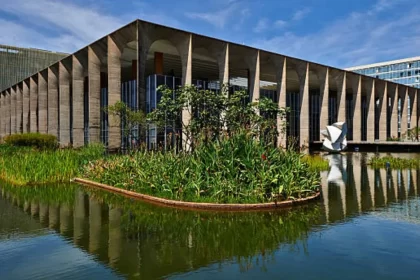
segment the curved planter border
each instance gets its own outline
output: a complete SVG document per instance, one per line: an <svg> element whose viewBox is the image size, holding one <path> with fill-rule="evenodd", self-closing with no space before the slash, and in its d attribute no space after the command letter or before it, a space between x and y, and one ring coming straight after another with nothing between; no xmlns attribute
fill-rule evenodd
<svg viewBox="0 0 420 280"><path fill-rule="evenodd" d="M190 202L173 200L156 197L135 192L111 186L80 178L75 178L74 182L91 187L102 189L111 192L122 194L128 197L142 200L164 206L200 210L207 210L240 211L263 210L281 208L286 208L307 203L319 199L321 194L320 192L308 197L299 199L279 202L248 204L232 204L210 203Z"/></svg>

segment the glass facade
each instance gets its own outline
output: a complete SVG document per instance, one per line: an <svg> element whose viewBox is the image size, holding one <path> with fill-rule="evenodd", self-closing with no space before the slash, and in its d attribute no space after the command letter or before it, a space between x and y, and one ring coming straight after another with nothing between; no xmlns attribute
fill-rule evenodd
<svg viewBox="0 0 420 280"><path fill-rule="evenodd" d="M362 67L359 69L352 70L357 73L378 78L391 81L398 83L415 87L420 88L420 60L412 60L414 61L409 61L397 63L391 63L388 65L377 66L367 67Z"/></svg>

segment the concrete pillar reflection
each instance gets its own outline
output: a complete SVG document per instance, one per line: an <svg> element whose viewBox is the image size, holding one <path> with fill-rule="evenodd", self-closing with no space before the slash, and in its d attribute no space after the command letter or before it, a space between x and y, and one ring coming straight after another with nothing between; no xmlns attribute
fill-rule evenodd
<svg viewBox="0 0 420 280"><path fill-rule="evenodd" d="M301 63L297 68L297 72L299 77L300 91L300 112L299 121L300 125L299 146L303 152L307 152L307 149L309 145L309 126L310 122L309 109L309 63Z"/></svg>
<svg viewBox="0 0 420 280"><path fill-rule="evenodd" d="M101 62L100 58L102 54L98 46L93 45L88 47L88 80L89 94L88 92L89 100L89 111L89 143L96 143L100 142L100 105L101 83Z"/></svg>
<svg viewBox="0 0 420 280"><path fill-rule="evenodd" d="M362 76L360 75L354 75L352 78L353 101L353 141L361 141L362 139L362 134L361 119L362 115L361 112L362 108L361 108L362 86Z"/></svg>
<svg viewBox="0 0 420 280"><path fill-rule="evenodd" d="M58 98L59 100L58 91L58 68L56 64L48 68L48 82L47 86L48 90L48 100L47 105L48 103L47 111L48 125L47 130L48 134L54 135L54 136L58 137L58 127L59 111Z"/></svg>
<svg viewBox="0 0 420 280"><path fill-rule="evenodd" d="M374 79L369 79L366 86L367 90L367 107L368 105L367 114L367 141L372 142L375 140L375 105L376 107L375 100L375 89L376 85Z"/></svg>
<svg viewBox="0 0 420 280"><path fill-rule="evenodd" d="M79 190L77 190L75 194L75 199L74 212L73 219L74 217L73 231L73 235L74 243L79 245L85 233L84 230L85 219L86 215L85 208L85 195L83 191Z"/></svg>
<svg viewBox="0 0 420 280"><path fill-rule="evenodd" d="M321 189L323 202L325 210L326 220L327 223L329 223L329 190L329 186L327 178L328 178L328 171L324 171L322 172L321 173Z"/></svg>
<svg viewBox="0 0 420 280"><path fill-rule="evenodd" d="M26 81L23 81L22 95L23 93L22 106L22 129L23 133L26 133L30 131L30 126L29 122L30 116L30 88L29 90L30 84L30 80L25 80Z"/></svg>
<svg viewBox="0 0 420 280"><path fill-rule="evenodd" d="M337 119L339 122L346 121L346 86L347 88L346 82L347 76L345 71L341 71L337 78L337 90L338 88L337 97L337 111L338 109Z"/></svg>
<svg viewBox="0 0 420 280"><path fill-rule="evenodd" d="M10 91L10 134L14 134L17 132L16 129L16 91L15 87L12 87Z"/></svg>
<svg viewBox="0 0 420 280"><path fill-rule="evenodd" d="M64 204L61 204L59 209L60 221L60 232L61 234L65 234L70 231L71 227L72 219L72 212L70 208L67 204L63 203ZM78 237L79 239L81 235L80 226L81 223L83 226L84 217L80 217L84 214L82 213L77 213L80 215L77 219L78 231L77 230Z"/></svg>
<svg viewBox="0 0 420 280"><path fill-rule="evenodd" d="M109 207L109 230L108 251L108 255L109 263L110 267L115 267L119 260L121 255L121 243L122 239L121 222L121 210L117 208L113 208Z"/></svg>
<svg viewBox="0 0 420 280"><path fill-rule="evenodd" d="M108 101L109 105L113 105L119 101L121 101L121 57L122 51L112 36L107 36L108 72ZM109 137L108 148L112 150L119 149L121 145L121 124L120 120L114 117L109 117Z"/></svg>
<svg viewBox="0 0 420 280"><path fill-rule="evenodd" d="M375 170L370 168L370 166L366 167L367 173L369 187L371 199L372 204L372 208L375 209Z"/></svg>
<svg viewBox="0 0 420 280"><path fill-rule="evenodd" d="M29 123L30 132L38 132L38 116L37 112L38 108L38 75L37 75L30 77L30 103L29 108L30 112Z"/></svg>
<svg viewBox="0 0 420 280"><path fill-rule="evenodd" d="M32 217L40 215L39 214L39 203L36 201L31 201L30 204L30 212Z"/></svg>
<svg viewBox="0 0 420 280"><path fill-rule="evenodd" d="M59 116L59 141L61 146L68 146L70 143L70 109L71 111L70 102L71 102L70 95L70 83L71 85L70 75L71 67L69 61L60 61L59 64Z"/></svg>
<svg viewBox="0 0 420 280"><path fill-rule="evenodd" d="M286 98L287 90L286 86L287 76L287 58L285 57L282 61L278 61L275 66L276 66L277 90L279 94L278 99L278 104L279 108L286 108ZM277 119L278 140L277 145L279 147L286 148L287 144L287 140L286 125L287 121L283 118L280 115Z"/></svg>
<svg viewBox="0 0 420 280"><path fill-rule="evenodd" d="M361 159L361 155L357 153L354 154L352 154L352 161L353 171L354 181L356 193L356 197L358 208L359 213L361 213L362 209L362 202L361 185L362 183L361 178L361 166L362 168Z"/></svg>
<svg viewBox="0 0 420 280"><path fill-rule="evenodd" d="M23 81L16 86L16 132L18 133L22 133L23 130L22 125L22 117L23 107L22 109L23 103Z"/></svg>
<svg viewBox="0 0 420 280"><path fill-rule="evenodd" d="M379 95L379 140L382 141L386 141L387 139L387 117L388 97L389 97L387 92L388 84L386 81L379 86L377 87Z"/></svg>
<svg viewBox="0 0 420 280"><path fill-rule="evenodd" d="M50 229L54 229L58 228L59 218L59 208L55 205L50 204L49 207L48 211L49 215L48 219L49 221L49 227Z"/></svg>
<svg viewBox="0 0 420 280"><path fill-rule="evenodd" d="M328 124L329 119L328 115L329 109L328 111L329 103L329 73L330 71L328 67L326 67L318 71L318 77L320 84L320 101L321 105L320 114L320 130L324 130L329 123Z"/></svg>
<svg viewBox="0 0 420 280"><path fill-rule="evenodd" d="M101 233L102 217L102 213L101 204L97 201L94 199L90 197L89 200L89 252L93 253L98 251L100 247L101 243Z"/></svg>
<svg viewBox="0 0 420 280"><path fill-rule="evenodd" d="M399 186L398 176L398 172L397 170L393 170L391 171L392 177L392 185L394 193L393 193L395 201L397 202L398 200L398 195L400 184Z"/></svg>
<svg viewBox="0 0 420 280"><path fill-rule="evenodd" d="M76 54L72 56L72 108L73 112L72 116L73 120L72 122L73 126L73 137L72 141L75 148L82 147L84 144L84 69L82 54Z"/></svg>
<svg viewBox="0 0 420 280"><path fill-rule="evenodd" d="M49 218L48 209L48 205L44 203L40 202L39 205L39 219L41 224L44 225L48 225L48 216Z"/></svg>
<svg viewBox="0 0 420 280"><path fill-rule="evenodd" d="M388 187L388 181L387 174L387 170L383 169L380 169L380 174L382 189L383 194L384 198L384 202L386 206L387 205L388 199L387 193Z"/></svg>
<svg viewBox="0 0 420 280"><path fill-rule="evenodd" d="M48 131L48 111L47 113L48 107L48 88L47 84L48 78L48 71L45 70L38 73L38 131L41 133L46 134Z"/></svg>
<svg viewBox="0 0 420 280"><path fill-rule="evenodd" d="M410 170L406 169L408 170L401 170L402 184L401 183L402 190L402 194L404 195L403 199L407 199L410 185L409 187L410 180L409 182L409 172Z"/></svg>
<svg viewBox="0 0 420 280"><path fill-rule="evenodd" d="M407 133L408 127L408 87L403 87L401 93L400 91L401 103L401 123L400 127L401 139Z"/></svg>

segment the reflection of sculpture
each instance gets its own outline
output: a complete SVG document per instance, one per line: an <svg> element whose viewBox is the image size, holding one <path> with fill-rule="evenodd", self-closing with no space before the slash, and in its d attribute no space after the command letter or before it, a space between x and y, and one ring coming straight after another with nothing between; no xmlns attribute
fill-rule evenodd
<svg viewBox="0 0 420 280"><path fill-rule="evenodd" d="M346 157L342 155L338 154L335 154L331 155L325 155L324 158L328 160L330 169L327 176L327 182L329 183L333 183L339 185L345 185L344 181L348 180L347 179L347 166Z"/></svg>
<svg viewBox="0 0 420 280"><path fill-rule="evenodd" d="M327 127L326 126L326 130L321 131L321 134L326 137L323 142L323 144L322 148L327 151L330 152L340 152L346 149L347 147L347 142L346 138L347 130L347 126L345 122L337 122Z"/></svg>

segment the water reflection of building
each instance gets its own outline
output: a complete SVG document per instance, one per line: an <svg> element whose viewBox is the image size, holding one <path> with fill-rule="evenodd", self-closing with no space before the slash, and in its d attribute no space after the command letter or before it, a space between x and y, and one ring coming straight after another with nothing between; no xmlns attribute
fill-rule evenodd
<svg viewBox="0 0 420 280"><path fill-rule="evenodd" d="M371 168L363 163L363 155L355 153L355 154L340 155L341 160L333 159L334 162L340 165L330 169L336 173L332 176L326 172L322 173L323 183L323 202L325 209L325 215L326 221L331 222L339 221L348 217L354 216L360 213L372 210L381 210L374 213L388 213L389 210L401 220L411 221L413 216L418 219L420 215L419 211L414 210L420 207L420 201L417 199L409 199L417 196L419 191L418 180L419 174L419 170L375 170ZM394 203L400 203L401 207L388 207ZM340 179L340 174L344 175ZM347 162L344 165L343 160Z"/></svg>
<svg viewBox="0 0 420 280"><path fill-rule="evenodd" d="M22 196L9 191L2 190L0 201L12 201L17 212L24 213L30 220L38 222L42 227L54 230L75 246L88 253L96 260L110 267L119 274L154 279L188 271L233 258L246 262L250 256L271 259L269 252L285 246L293 246L299 242L305 242L311 230L324 223L336 223L374 209L383 217L411 222L420 218L419 208L420 200L413 198L419 193L418 180L418 171L395 171L391 172L372 170L362 164L362 159L358 153L340 158L341 167L348 176L343 176L344 185L338 185L334 182L327 184L323 190L323 201L316 205L311 205L303 210L288 211L285 215L276 212L254 213L238 216L232 213L221 216L178 210L157 208L123 199L118 202L106 199L94 193L89 195L81 189L75 189L71 200L50 203L38 198L31 199L27 196ZM124 207L129 204L136 205L138 211ZM318 210L325 208L325 212Z"/></svg>

